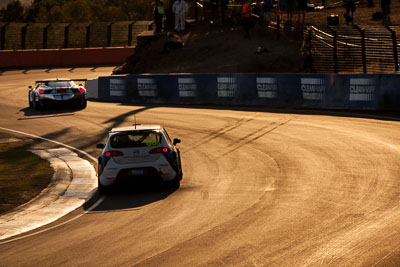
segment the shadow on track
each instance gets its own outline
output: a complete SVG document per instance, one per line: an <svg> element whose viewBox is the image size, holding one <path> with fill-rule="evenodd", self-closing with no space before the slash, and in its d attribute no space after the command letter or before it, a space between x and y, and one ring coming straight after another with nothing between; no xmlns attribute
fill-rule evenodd
<svg viewBox="0 0 400 267"><path fill-rule="evenodd" d="M400 111L392 110L383 110L379 111L375 110L359 110L337 109L327 109L303 107L270 106L221 106L200 105L180 104L146 104L146 109L162 107L199 109L218 110L223 110L257 112L300 115L322 115L339 117L360 118L367 118L386 121L400 121ZM125 103L125 102L120 105L133 106L144 106L141 104ZM103 101L95 100L99 103Z"/></svg>
<svg viewBox="0 0 400 267"><path fill-rule="evenodd" d="M44 135L40 136L46 139L53 140L58 140L56 139L67 134L73 129L71 128L66 128ZM32 141L30 144L30 146L36 146L42 144L48 144L48 141L46 141L42 139L32 139Z"/></svg>
<svg viewBox="0 0 400 267"><path fill-rule="evenodd" d="M19 110L19 112L23 112L23 116L29 118L18 118L18 120L22 120L44 118L52 117L65 116L71 116L75 115L75 112L82 110L78 108L69 108L65 105L60 105L62 106L52 106L46 107L46 110L40 110L38 111L33 109L29 107L26 107Z"/></svg>
<svg viewBox="0 0 400 267"><path fill-rule="evenodd" d="M81 150L84 150L90 148L94 148L97 144L102 142L106 139L108 135L108 131L114 128L126 123L127 118L152 108L154 107L141 107L127 112L119 115L115 117L109 118L100 124L106 124L111 123L103 133L93 136L88 136L82 140L82 136L75 136L67 143ZM27 120L42 119L56 117L61 117L74 116L79 114L79 112L85 112L85 110L81 110L77 108L68 108L64 105L59 106L50 106L45 110L37 111L31 108L27 107L19 110L24 113L24 117L17 119L20 120ZM71 130L67 128L50 134L42 137L54 140L56 140L56 137L61 136L60 132L61 133L66 133ZM93 156L97 157L100 151ZM79 115L75 117L79 120Z"/></svg>
<svg viewBox="0 0 400 267"><path fill-rule="evenodd" d="M130 210L134 210L146 205L162 200L166 198L177 190L169 187L159 181L152 180L148 181L137 181L126 181L122 183L115 184L107 195L105 199L101 204L91 211L96 213L103 212L114 212ZM85 209L89 208L84 206Z"/></svg>
<svg viewBox="0 0 400 267"><path fill-rule="evenodd" d="M78 144L76 147L82 150L95 147L97 144L101 143L106 139L108 135L108 131L121 125L126 123L127 118L152 108L153 107L144 107L136 109L135 109L112 118L108 119L101 124L111 123L112 124L106 128L108 129L105 129L104 133L93 137L89 139L83 140L86 142L82 142L82 140L80 136L76 137L76 139L72 141L72 144ZM96 154L97 157L100 152L100 151Z"/></svg>

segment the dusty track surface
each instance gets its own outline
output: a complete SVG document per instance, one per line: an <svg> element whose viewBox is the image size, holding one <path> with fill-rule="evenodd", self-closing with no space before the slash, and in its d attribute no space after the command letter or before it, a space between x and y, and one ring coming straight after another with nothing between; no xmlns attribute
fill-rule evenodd
<svg viewBox="0 0 400 267"><path fill-rule="evenodd" d="M92 77L106 74L112 69L76 69L72 74L66 69L46 71L42 70L29 71L24 74L19 71L5 72L0 76L1 100L0 126L28 132L71 145L97 156L96 144L103 141L107 130L116 126L134 123L134 113L140 123L162 123L169 131L170 137L180 137L184 174L181 188L175 192L158 187L138 187L132 190L120 189L107 196L97 208L75 220L36 235L0 245L1 266L9 266L134 265L160 266L235 265L302 266L306 265L363 266L377 265L396 266L400 265L400 121L384 120L331 115L264 112L263 108L254 110L142 106L134 106L111 103L89 102L87 109L81 111L55 110L36 112L27 108L27 86L35 80L50 77ZM54 226L83 212L83 207L53 224Z"/></svg>

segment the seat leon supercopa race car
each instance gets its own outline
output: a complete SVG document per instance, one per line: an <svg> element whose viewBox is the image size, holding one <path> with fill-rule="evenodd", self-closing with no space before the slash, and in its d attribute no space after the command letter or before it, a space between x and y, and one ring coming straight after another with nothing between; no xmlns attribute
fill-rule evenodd
<svg viewBox="0 0 400 267"><path fill-rule="evenodd" d="M135 124L132 126L113 128L110 132L106 144L98 144L97 148L104 149L98 159L98 190L100 194L106 193L115 182L121 182L156 179L174 188L178 189L183 175L180 154L180 149L175 146L182 141L177 138L171 140L166 131L161 125L145 125Z"/></svg>
<svg viewBox="0 0 400 267"><path fill-rule="evenodd" d="M39 110L45 108L45 106L52 104L56 104L67 103L72 105L75 107L82 109L86 108L87 104L87 97L86 90L82 83L86 83L86 79L61 79L57 78L55 79L49 79L35 82L35 87L29 86L29 91L28 96L29 102L29 106L34 109ZM79 85L75 84L75 82L79 82Z"/></svg>

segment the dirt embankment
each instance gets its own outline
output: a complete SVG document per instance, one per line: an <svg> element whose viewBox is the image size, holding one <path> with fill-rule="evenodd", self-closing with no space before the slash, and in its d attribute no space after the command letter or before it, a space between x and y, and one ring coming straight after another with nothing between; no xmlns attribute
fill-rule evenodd
<svg viewBox="0 0 400 267"><path fill-rule="evenodd" d="M268 31L264 25L257 24L252 28L249 39L244 39L244 31L241 27L227 28L222 32L220 27L214 26L204 23L197 23L190 28L187 32L181 35L184 42L184 47L168 52L163 51L164 44L169 40L165 33L157 40L153 41L147 45L137 48L134 55L128 58L127 62L115 71L116 74L129 73L135 74L146 73L283 73L292 73L301 72L303 67L303 61L300 54L298 41L289 38L282 33L279 40L275 31L271 30ZM257 53L258 47L264 48L265 52Z"/></svg>
<svg viewBox="0 0 400 267"><path fill-rule="evenodd" d="M146 46L137 48L134 55L130 57L124 65L116 69L114 73L131 73L135 74L144 73L293 73L304 72L303 61L299 50L301 37L288 36L282 28L279 40L275 30L267 31L265 26L256 23L251 31L251 40L244 39L244 30L239 26L232 28L226 27L222 33L220 26L211 25L203 21L194 25L185 33L181 35L185 43L184 48L167 53L163 53L163 46L168 39L165 34L155 41ZM372 14L380 9L380 1L374 1L374 7L367 6L367 0L359 1L355 13L354 23L363 27L372 26L378 26L383 24L383 20L372 20ZM318 12L308 12L306 16L305 25L327 25L327 15L338 13L341 25L345 24L344 17L345 10L341 3L337 2L334 6L331 2L330 7ZM400 25L400 1L392 1L391 8L391 25ZM257 47L265 48L266 52L257 54ZM282 17L283 23L288 19L285 12ZM295 12L293 19L296 26L297 13ZM276 16L272 16L272 20L276 20Z"/></svg>

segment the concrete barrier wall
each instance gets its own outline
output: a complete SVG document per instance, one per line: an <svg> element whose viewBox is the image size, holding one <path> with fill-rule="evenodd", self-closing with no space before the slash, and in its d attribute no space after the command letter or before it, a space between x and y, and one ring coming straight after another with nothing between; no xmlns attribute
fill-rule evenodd
<svg viewBox="0 0 400 267"><path fill-rule="evenodd" d="M150 30L153 26L153 21L118 21L118 22L72 23L4 23L0 22L0 30L4 35L0 40L0 50L31 49L42 49L45 47L48 49L73 48L98 47L103 47L108 46L113 47L132 46L136 46L136 36L144 31ZM47 34L46 43L44 41L44 33L46 29Z"/></svg>
<svg viewBox="0 0 400 267"><path fill-rule="evenodd" d="M372 74L368 75L356 74L343 75L335 74L195 74L187 75L135 75L99 77L97 88L88 88L88 90L96 90L96 94L100 100L125 101L138 104L196 104L266 106L331 108L350 109L373 109L400 110L400 75L394 74Z"/></svg>
<svg viewBox="0 0 400 267"><path fill-rule="evenodd" d="M110 47L108 48L94 48L72 49L57 49L35 50L16 50L0 51L0 68L3 69L10 68L33 67L64 66L95 65L120 64L124 62L127 57L133 54L133 48L124 48Z"/></svg>

